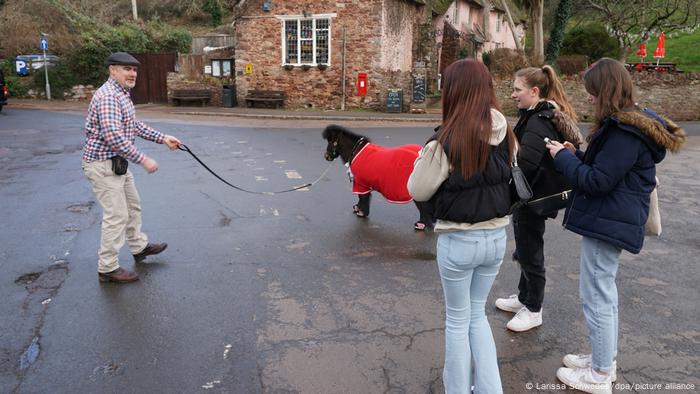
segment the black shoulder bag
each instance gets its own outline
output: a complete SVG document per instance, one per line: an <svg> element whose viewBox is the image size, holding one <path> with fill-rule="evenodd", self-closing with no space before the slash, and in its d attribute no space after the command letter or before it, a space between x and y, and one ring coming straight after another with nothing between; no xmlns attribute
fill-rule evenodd
<svg viewBox="0 0 700 394"><path fill-rule="evenodd" d="M514 154L511 169L511 192L513 196L513 201L515 201L510 210L520 205L525 204L532 198L533 194L530 186L521 168L517 164L517 154Z"/></svg>

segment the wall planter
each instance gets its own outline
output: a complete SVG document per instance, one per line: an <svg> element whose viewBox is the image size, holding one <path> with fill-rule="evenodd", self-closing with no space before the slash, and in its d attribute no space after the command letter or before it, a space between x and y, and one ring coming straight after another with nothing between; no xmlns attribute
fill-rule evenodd
<svg viewBox="0 0 700 394"><path fill-rule="evenodd" d="M319 70L324 70L328 68L328 65L326 64L318 64L318 66L317 66Z"/></svg>
<svg viewBox="0 0 700 394"><path fill-rule="evenodd" d="M310 66L311 65L305 64L301 66L302 69L306 71L310 69L312 67Z"/></svg>
<svg viewBox="0 0 700 394"><path fill-rule="evenodd" d="M285 65L282 67L287 70L292 70L293 68L293 66L289 64Z"/></svg>

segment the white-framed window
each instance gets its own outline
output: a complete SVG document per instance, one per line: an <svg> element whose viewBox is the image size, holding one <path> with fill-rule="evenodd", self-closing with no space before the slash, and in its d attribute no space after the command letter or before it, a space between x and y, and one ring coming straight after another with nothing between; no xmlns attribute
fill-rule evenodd
<svg viewBox="0 0 700 394"><path fill-rule="evenodd" d="M215 60L211 60L211 73L213 77L231 77L232 61L229 59L217 59Z"/></svg>
<svg viewBox="0 0 700 394"><path fill-rule="evenodd" d="M330 65L331 57L331 18L336 14L325 14L321 15L301 16L288 16L280 17L282 21L282 64L295 66L310 65L314 66L319 65Z"/></svg>

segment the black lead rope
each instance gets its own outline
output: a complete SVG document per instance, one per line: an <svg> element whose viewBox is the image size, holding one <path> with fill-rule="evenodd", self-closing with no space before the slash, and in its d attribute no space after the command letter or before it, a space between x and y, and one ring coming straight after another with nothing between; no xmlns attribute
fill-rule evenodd
<svg viewBox="0 0 700 394"><path fill-rule="evenodd" d="M213 175L227 185L237 190L244 192L253 194L268 195L272 195L290 192L295 191L309 187L313 186L316 183L324 176L330 167L331 163L315 181L308 183L289 189L278 191L271 192L259 191L253 191L245 189L230 183L224 179L212 170L200 159L184 144L178 144L177 148L182 151L188 152L191 156Z"/></svg>

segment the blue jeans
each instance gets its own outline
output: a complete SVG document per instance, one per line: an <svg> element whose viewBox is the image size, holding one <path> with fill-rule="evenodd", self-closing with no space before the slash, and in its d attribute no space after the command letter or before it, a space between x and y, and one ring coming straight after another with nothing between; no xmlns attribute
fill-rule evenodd
<svg viewBox="0 0 700 394"><path fill-rule="evenodd" d="M470 393L472 384L472 369L474 374L474 393L503 393L498 366L495 342L485 312L486 301L503 259L506 247L506 228L492 230L471 230L439 234L437 245L437 258L446 305L445 354L443 381L446 393Z"/></svg>
<svg viewBox="0 0 700 394"><path fill-rule="evenodd" d="M618 295L615 281L619 263L620 249L604 241L584 236L581 243L580 280L580 295L583 305L583 309L588 329L592 352L592 365L594 369L608 373L612 371L613 361L617 354L618 324Z"/></svg>

